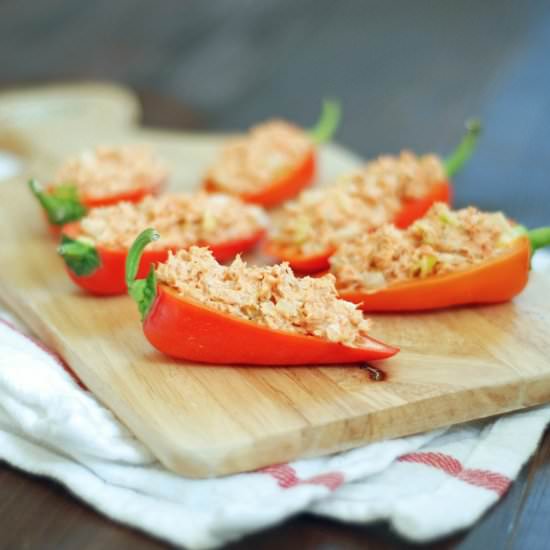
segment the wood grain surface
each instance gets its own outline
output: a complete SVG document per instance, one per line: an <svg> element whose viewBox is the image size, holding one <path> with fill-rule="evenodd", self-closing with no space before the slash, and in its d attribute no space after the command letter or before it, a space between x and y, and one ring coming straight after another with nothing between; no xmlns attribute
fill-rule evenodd
<svg viewBox="0 0 550 550"><path fill-rule="evenodd" d="M373 336L402 347L401 354L382 364L388 378L382 383L373 383L366 372L358 366L298 368L214 367L174 362L153 350L142 336L136 308L126 296L101 300L78 292L69 281L43 225L38 207L28 192L22 177L0 188L0 204L14 206L5 210L0 223L0 231L11 238L0 248L0 297L47 343L58 351L88 386L147 445L168 468L191 477L205 477L243 471L300 457L325 454L381 439L405 435L538 404L550 399L549 330L550 280L534 274L526 291L514 303L487 307L458 309L422 315L387 315L374 317ZM145 141L153 144L174 172L174 188L187 189L196 185L222 138L139 130L131 124L92 130L87 125L73 126L70 135L35 125L30 136L24 127L20 134L28 140L32 169L47 179L62 156L98 142ZM322 182L354 163L354 157L337 148L327 148L322 154Z"/></svg>

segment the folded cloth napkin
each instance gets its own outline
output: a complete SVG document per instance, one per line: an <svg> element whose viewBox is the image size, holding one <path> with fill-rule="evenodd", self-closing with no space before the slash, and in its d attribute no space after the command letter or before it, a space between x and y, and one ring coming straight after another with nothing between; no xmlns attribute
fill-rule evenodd
<svg viewBox="0 0 550 550"><path fill-rule="evenodd" d="M205 480L187 479L167 471L127 429L65 370L59 358L27 334L24 328L4 311L0 317L0 458L21 470L55 479L102 514L175 544L192 549L213 548L279 522L298 512L307 512L350 522L364 523L385 520L403 537L418 542L428 541L471 525L502 496L534 450L550 418L550 405L501 417L419 435L376 443L330 456L271 466L255 472ZM537 268L550 269L549 257L541 255Z"/></svg>

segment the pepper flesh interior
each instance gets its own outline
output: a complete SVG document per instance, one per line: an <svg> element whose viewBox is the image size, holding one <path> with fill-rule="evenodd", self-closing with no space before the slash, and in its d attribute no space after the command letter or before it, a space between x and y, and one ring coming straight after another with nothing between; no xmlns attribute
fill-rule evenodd
<svg viewBox="0 0 550 550"><path fill-rule="evenodd" d="M434 185L446 180L444 167L439 157L432 155L417 156L408 151L402 151L399 156L382 156L361 168L341 177L331 187L303 192L297 199L286 204L274 218L273 243L298 255L313 255L340 244L375 227L391 221L400 210L405 202L421 198L428 194Z"/></svg>
<svg viewBox="0 0 550 550"><path fill-rule="evenodd" d="M399 230L389 223L367 235L363 235L343 245L330 259L331 271L337 279L339 289L343 291L375 291L393 283L451 273L486 261L508 251L513 245L518 235L516 228L501 212L485 213L473 207L452 211L444 203L436 203L425 216L405 230Z"/></svg>
<svg viewBox="0 0 550 550"><path fill-rule="evenodd" d="M158 265L156 272L158 282L169 286L185 299L190 299L211 309L259 324L278 331L313 336L359 348L368 335L371 324L354 305L338 298L332 274L319 278L296 278L287 263L273 266L249 266L238 257L228 267L218 264L208 249L196 247L170 254L166 262Z"/></svg>

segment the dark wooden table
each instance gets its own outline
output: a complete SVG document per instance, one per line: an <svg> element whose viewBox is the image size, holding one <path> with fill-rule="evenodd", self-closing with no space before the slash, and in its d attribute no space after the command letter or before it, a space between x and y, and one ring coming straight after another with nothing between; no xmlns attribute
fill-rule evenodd
<svg viewBox="0 0 550 550"><path fill-rule="evenodd" d="M370 0L281 0L205 2L201 0L116 0L0 0L0 81L13 83L60 78L98 78L121 81L141 90L148 124L181 128L205 126L216 129L241 128L273 114L281 114L307 126L316 116L321 98L334 95L343 101L346 116L338 140L366 157L407 146L419 151L448 152L458 139L463 119L473 114L481 117L487 129L477 155L456 182L457 205L475 203L486 209L502 209L530 227L550 223L550 2L543 0L460 0ZM0 465L0 549L162 549L163 544L106 520L73 498L62 487ZM550 438L548 434L505 498L468 532L423 548L550 549ZM366 527L347 526L302 515L268 531L247 538L229 548L291 548L356 549L408 548L382 525Z"/></svg>

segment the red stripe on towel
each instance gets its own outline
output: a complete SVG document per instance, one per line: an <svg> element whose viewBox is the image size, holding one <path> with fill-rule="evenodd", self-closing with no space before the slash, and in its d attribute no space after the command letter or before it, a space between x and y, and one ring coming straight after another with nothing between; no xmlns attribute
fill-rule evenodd
<svg viewBox="0 0 550 550"><path fill-rule="evenodd" d="M308 484L313 485L322 485L332 491L336 490L344 481L344 475L340 472L335 471L317 475L306 479L300 479L297 474L294 468L288 464L271 465L256 471L259 473L265 473L270 475L276 480L281 488L286 489L300 485Z"/></svg>
<svg viewBox="0 0 550 550"><path fill-rule="evenodd" d="M421 464L435 468L443 471L449 475L469 484L487 489L496 492L500 497L506 492L511 483L511 479L501 474L487 470L477 469L469 469L464 467L459 460L447 454L435 452L418 452L402 455L398 460L402 462L408 462Z"/></svg>
<svg viewBox="0 0 550 550"><path fill-rule="evenodd" d="M279 464L266 467L257 471L261 473L265 473L270 475L277 480L278 484L281 488L287 489L294 486L298 485L300 481L297 476L295 471L292 467L287 464Z"/></svg>

